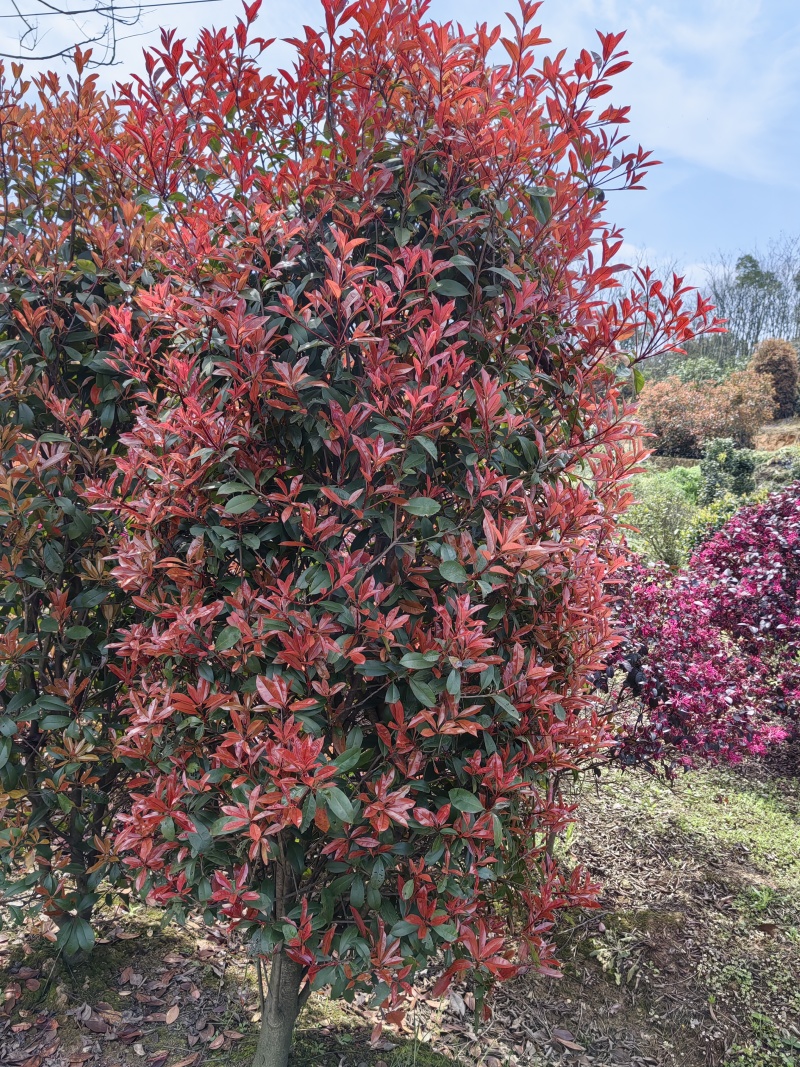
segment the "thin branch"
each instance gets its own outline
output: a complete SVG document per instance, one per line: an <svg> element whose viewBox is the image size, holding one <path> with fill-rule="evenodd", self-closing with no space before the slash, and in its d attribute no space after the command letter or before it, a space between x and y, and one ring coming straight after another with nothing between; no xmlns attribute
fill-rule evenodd
<svg viewBox="0 0 800 1067"><path fill-rule="evenodd" d="M177 7L219 3L223 0L165 0L161 2L115 4L113 0L97 0L93 3L84 2L85 6L72 8L67 0L28 0L28 4L37 2L44 9L35 11L23 10L17 0L12 0L14 12L0 15L0 20L15 20L20 24L19 49L18 53L0 52L0 58L22 61L38 62L71 57L77 47L83 49L91 45L99 45L102 53L100 58L91 58L87 64L93 67L111 66L117 62L116 54L119 41L136 35L119 38L118 27L131 27L141 24L143 11L152 9L163 11ZM81 15L97 17L91 26L75 23L76 39L63 47L50 52L36 52L40 40L39 19L54 15L73 19Z"/></svg>

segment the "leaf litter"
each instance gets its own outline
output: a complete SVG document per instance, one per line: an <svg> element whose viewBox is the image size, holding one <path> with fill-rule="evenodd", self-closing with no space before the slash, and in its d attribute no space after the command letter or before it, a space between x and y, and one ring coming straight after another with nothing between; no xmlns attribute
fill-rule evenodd
<svg viewBox="0 0 800 1067"><path fill-rule="evenodd" d="M795 976L800 970L800 855L793 864L792 851L800 838L798 745L737 767L699 770L671 788L650 779L614 772L583 793L578 832L560 846L602 884L601 911L573 914L560 933L564 973L562 980L530 975L498 988L488 1024L475 1023L475 999L468 985L459 986L437 1001L425 995L435 975L417 993L401 1026L388 1026L361 995L352 1005L332 1004L316 994L299 1022L295 1067L402 1067L424 1050L420 1065L468 1064L472 1067L749 1067L750 1062L791 1063L800 1048L800 997ZM0 1062L5 1067L200 1067L250 1062L260 1013L254 966L235 940L191 921L178 935L157 931L158 914L133 907L129 916L103 919L93 961L71 971L56 964L39 939L24 930L0 932ZM758 829L767 800L780 819L766 842ZM102 962L104 987L91 979L93 968Z"/></svg>

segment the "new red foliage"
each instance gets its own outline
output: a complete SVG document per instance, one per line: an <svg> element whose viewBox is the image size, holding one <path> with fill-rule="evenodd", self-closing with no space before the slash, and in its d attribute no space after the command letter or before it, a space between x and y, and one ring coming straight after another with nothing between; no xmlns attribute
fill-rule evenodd
<svg viewBox="0 0 800 1067"><path fill-rule="evenodd" d="M231 34L205 32L192 52L170 33L146 60L146 77L120 94L118 123L94 139L98 156L138 191L136 211L162 222L161 278L103 316L116 342L109 365L139 400L134 426L122 436L116 476L92 486L91 499L125 519L113 572L141 616L115 643L129 721L117 755L134 774L132 805L117 843L141 890L179 915L192 907L250 932L255 952L273 960L258 1062L284 1064L294 1018L310 988L330 984L336 996L371 988L377 1002L395 1010L430 957L444 959L438 991L469 971L479 991L528 967L556 968L551 932L559 908L591 903L594 889L583 872L561 872L546 844L572 817L559 782L603 754L610 738L586 685L614 644L607 580L620 562L615 523L630 499L625 478L642 454L622 391L632 364L713 326L708 306L674 279L672 292L643 270L631 295L609 302L621 237L604 219L605 188L638 186L649 156L621 144L627 109L596 104L626 64L618 35L600 35L599 52L537 61L536 4L524 2L512 37L425 22L425 4L325 0L325 31L305 30L291 71L265 75L257 62L268 43L251 35L257 3ZM488 59L496 43L506 50L505 64ZM631 355L621 345L634 336L645 346Z"/></svg>
<svg viewBox="0 0 800 1067"><path fill-rule="evenodd" d="M120 111L96 87L96 75L82 78L80 53L76 73L63 83L52 73L26 82L17 63L8 76L0 62L0 921L30 922L42 911L58 926L57 948L67 959L91 948L94 936L89 921L100 894L122 876L113 847L117 810L129 800L123 784L128 771L113 755L121 725L116 697L119 680L108 670L108 644L118 624L135 613L109 574L116 527L105 515L91 511L82 493L85 480L114 471L120 428L129 422L129 386L112 372L105 359L113 344L109 305L129 303L131 294L158 273L159 218L135 203L140 186L111 167L103 144L116 135Z"/></svg>

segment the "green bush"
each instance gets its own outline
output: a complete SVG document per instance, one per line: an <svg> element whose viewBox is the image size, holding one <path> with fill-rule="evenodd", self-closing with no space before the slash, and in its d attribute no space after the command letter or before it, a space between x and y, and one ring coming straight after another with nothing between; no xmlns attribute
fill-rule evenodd
<svg viewBox="0 0 800 1067"><path fill-rule="evenodd" d="M698 504L702 481L701 469L699 465L688 467L676 466L665 472L668 479L679 487L687 501L692 504Z"/></svg>
<svg viewBox="0 0 800 1067"><path fill-rule="evenodd" d="M663 561L676 568L685 560L685 532L691 523L696 509L695 499L699 482L699 470L695 468L675 468L670 471L642 475L636 479L633 488L638 501L628 512L628 521L634 529L628 537L629 547L652 561Z"/></svg>
<svg viewBox="0 0 800 1067"><path fill-rule="evenodd" d="M705 383L720 384L729 376L730 372L725 370L716 360L706 356L686 356L675 364L674 373L683 383L701 384Z"/></svg>
<svg viewBox="0 0 800 1067"><path fill-rule="evenodd" d="M738 448L732 438L715 438L707 443L700 466L701 484L697 500L700 505L707 505L727 495L741 498L751 495L755 490L754 471L756 467L755 453L751 449Z"/></svg>
<svg viewBox="0 0 800 1067"><path fill-rule="evenodd" d="M682 548L685 556L690 555L693 550L711 537L714 533L728 522L734 514L747 504L757 502L762 494L747 498L739 497L730 492L725 492L711 502L695 510L683 533Z"/></svg>

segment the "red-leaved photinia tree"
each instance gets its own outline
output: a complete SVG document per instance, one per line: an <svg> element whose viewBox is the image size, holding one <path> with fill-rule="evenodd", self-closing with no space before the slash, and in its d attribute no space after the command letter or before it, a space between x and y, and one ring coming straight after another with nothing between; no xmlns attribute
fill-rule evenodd
<svg viewBox="0 0 800 1067"><path fill-rule="evenodd" d="M190 53L170 33L146 62L146 76L121 96L122 126L103 149L140 184L142 211L159 212L173 237L160 258L169 277L109 314L116 331L115 369L141 400L115 479L94 486L97 507L112 505L126 522L113 573L143 615L116 642L130 722L118 751L136 775L118 846L140 889L179 916L192 908L239 926L271 965L257 1063L285 1064L295 1018L310 989L329 985L337 997L369 989L394 1021L419 969L440 958L439 990L470 974L478 991L529 968L556 968L550 934L559 908L591 903L594 889L583 872L560 871L546 844L572 817L558 783L605 751L609 735L586 684L614 643L606 580L618 563L616 519L630 499L625 478L642 454L622 391L634 363L713 326L709 308L675 280L669 293L645 270L632 297L609 301L621 238L605 219L604 189L638 186L649 157L622 145L626 109L602 104L612 76L627 66L618 35L600 35L599 54L583 51L575 63L541 58L535 4L523 2L511 35L426 22L426 3L325 0L323 31L305 30L291 68L274 77L258 65L267 43L251 35L257 4L233 33L205 33ZM635 353L620 346L642 337Z"/></svg>
<svg viewBox="0 0 800 1067"><path fill-rule="evenodd" d="M116 693L121 681L109 669L108 645L117 627L136 612L109 575L117 524L90 507L82 492L87 482L114 472L121 428L130 424L129 387L106 363L114 346L109 306L128 304L137 287L151 285L160 268L152 249L160 246L161 219L135 203L141 184L112 164L104 145L118 133L120 112L83 69L88 56L76 51L74 74L62 81L52 72L27 81L15 62L8 73L0 62L0 921L33 924L40 912L57 927L57 948L66 960L89 950L95 938L89 921L100 895L126 876L115 857L116 811L129 800L124 785L128 770L114 755L121 724Z"/></svg>
<svg viewBox="0 0 800 1067"><path fill-rule="evenodd" d="M617 754L623 763L664 769L671 775L702 760L739 760L744 753L762 754L768 745L783 739L796 727L800 704L800 483L792 484L763 503L742 509L693 554L685 570L673 575L664 567L629 566L620 590L618 625L626 640L615 651L605 675L601 675L602 687L609 689L609 678L621 670L623 678L618 694L632 712L618 722Z"/></svg>

